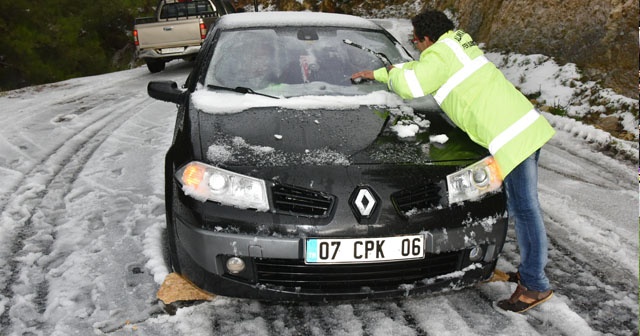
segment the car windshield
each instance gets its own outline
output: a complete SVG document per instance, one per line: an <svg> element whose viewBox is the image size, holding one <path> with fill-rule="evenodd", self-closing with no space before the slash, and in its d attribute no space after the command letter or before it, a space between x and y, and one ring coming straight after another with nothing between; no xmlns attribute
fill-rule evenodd
<svg viewBox="0 0 640 336"><path fill-rule="evenodd" d="M363 30L329 27L269 27L269 28L222 31L218 37L205 80L205 86L214 90L218 87L235 88L248 88L254 91L275 96L293 97L311 95L359 95L386 89L385 84L370 82L356 85L351 83L350 76L355 72L368 69L376 69L386 65L382 62L385 57L394 64L409 61L410 57L399 44L380 31ZM377 57L374 53L384 54Z"/></svg>
<svg viewBox="0 0 640 336"><path fill-rule="evenodd" d="M169 3L165 3L161 10L160 17L161 19L176 18L176 17L193 16L207 14L214 14L214 9L208 1L203 1L195 0L197 1L185 2Z"/></svg>

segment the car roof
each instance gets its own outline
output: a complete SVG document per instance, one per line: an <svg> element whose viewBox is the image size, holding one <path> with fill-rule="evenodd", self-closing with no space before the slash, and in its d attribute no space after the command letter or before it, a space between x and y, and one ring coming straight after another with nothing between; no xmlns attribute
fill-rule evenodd
<svg viewBox="0 0 640 336"><path fill-rule="evenodd" d="M350 15L329 13L309 12L250 12L230 14L222 16L216 24L216 28L221 29L229 29L259 27L313 26L347 27L361 29L371 29L380 30L380 26L366 19Z"/></svg>

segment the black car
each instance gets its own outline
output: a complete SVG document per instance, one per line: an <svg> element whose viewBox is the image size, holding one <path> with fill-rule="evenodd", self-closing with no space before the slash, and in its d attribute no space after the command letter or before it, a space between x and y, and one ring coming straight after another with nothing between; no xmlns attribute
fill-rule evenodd
<svg viewBox="0 0 640 336"><path fill-rule="evenodd" d="M350 76L355 72L410 61L412 57L390 33L368 20L347 15L291 12L235 13L221 18L207 37L183 91L175 82L149 82L148 90L151 97L179 104L173 143L165 158L167 231L171 268L204 290L220 295L268 300L327 300L387 297L464 287L490 278L504 243L507 227L505 199L492 156L450 123L436 105L418 101L405 102L377 82L352 83Z"/></svg>

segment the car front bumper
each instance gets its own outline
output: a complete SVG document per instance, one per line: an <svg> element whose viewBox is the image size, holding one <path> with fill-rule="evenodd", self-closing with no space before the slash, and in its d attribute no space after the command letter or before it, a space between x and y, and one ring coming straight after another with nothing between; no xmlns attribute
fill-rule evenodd
<svg viewBox="0 0 640 336"><path fill-rule="evenodd" d="M293 301L345 300L400 296L440 290L446 288L461 288L489 278L493 272L496 261L504 243L508 222L506 216L473 219L458 227L424 230L426 258L419 260L378 263L325 265L308 265L304 263L305 238L293 238L273 236L260 236L213 231L195 227L179 217L175 221L179 259L182 273L199 287L216 294L265 300ZM247 267L237 274L233 274L224 266L230 257L240 257ZM476 256L480 248L481 257Z"/></svg>

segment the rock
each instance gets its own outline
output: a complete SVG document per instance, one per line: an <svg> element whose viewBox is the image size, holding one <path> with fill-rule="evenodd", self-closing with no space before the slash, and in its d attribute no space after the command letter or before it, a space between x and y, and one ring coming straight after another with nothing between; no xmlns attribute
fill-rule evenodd
<svg viewBox="0 0 640 336"><path fill-rule="evenodd" d="M608 116L598 120L595 125L598 128L609 133L616 133L620 132L623 128L617 116Z"/></svg>

